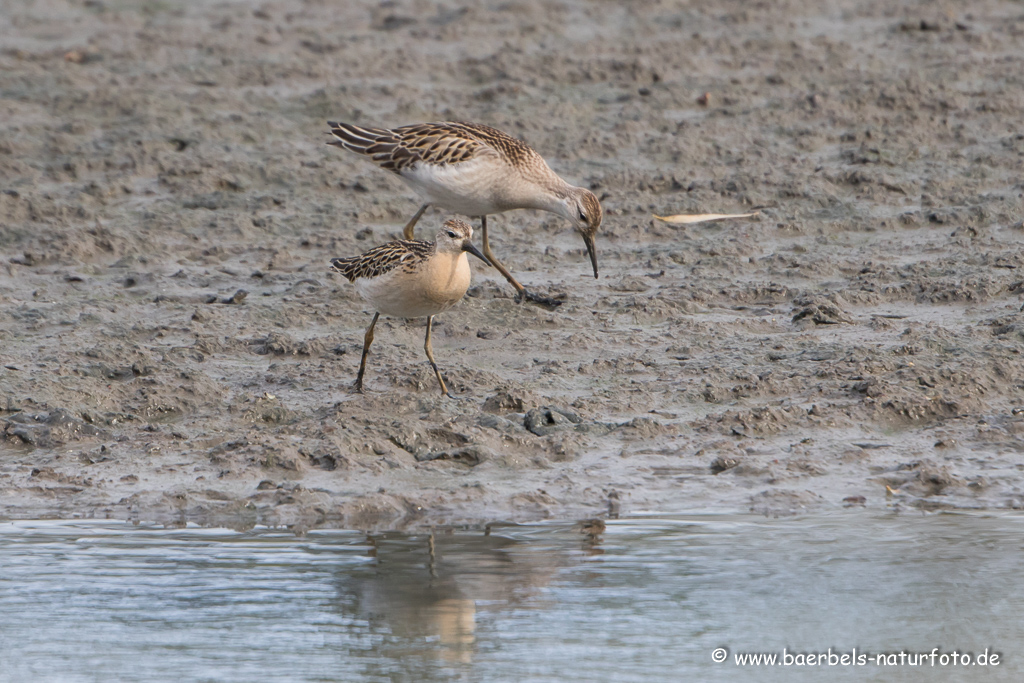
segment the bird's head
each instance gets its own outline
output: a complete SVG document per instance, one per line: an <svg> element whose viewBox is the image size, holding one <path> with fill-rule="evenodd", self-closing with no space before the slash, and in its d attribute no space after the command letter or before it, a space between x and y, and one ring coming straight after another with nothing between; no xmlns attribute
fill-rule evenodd
<svg viewBox="0 0 1024 683"><path fill-rule="evenodd" d="M574 188L566 198L565 203L568 216L583 239L592 264L595 278L598 278L598 266L595 245L595 237L603 219L603 210L597 197L589 190L582 188Z"/></svg>
<svg viewBox="0 0 1024 683"><path fill-rule="evenodd" d="M435 240L436 248L439 253L450 253L454 254L465 252L472 254L489 266L490 262L471 242L473 231L472 226L465 221L455 218L447 219L437 234Z"/></svg>

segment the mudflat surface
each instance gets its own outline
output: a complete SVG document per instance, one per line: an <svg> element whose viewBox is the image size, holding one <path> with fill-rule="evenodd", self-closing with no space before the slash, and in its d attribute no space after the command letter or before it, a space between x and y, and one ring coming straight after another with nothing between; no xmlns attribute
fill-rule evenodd
<svg viewBox="0 0 1024 683"><path fill-rule="evenodd" d="M847 507L999 508L1024 506L1024 245L1024 8L1019 3L813 2L499 2L483 8L427 3L52 1L3 4L0 19L0 516L80 516L354 527L594 515L619 511L748 511L773 514ZM388 126L462 118L489 124L527 140L569 181L595 190L607 214L597 241L603 277L592 278L581 239L557 216L523 211L492 217L494 249L529 287L569 297L556 311L515 303L503 278L477 263L469 297L435 321L434 352L460 402L441 398L422 352L423 321L381 320L362 396L349 391L371 310L326 263L394 238L419 202L402 181L327 143L326 119ZM756 206L757 219L687 226L660 224L651 214L748 211ZM445 216L431 209L420 222L419 235L429 239Z"/></svg>

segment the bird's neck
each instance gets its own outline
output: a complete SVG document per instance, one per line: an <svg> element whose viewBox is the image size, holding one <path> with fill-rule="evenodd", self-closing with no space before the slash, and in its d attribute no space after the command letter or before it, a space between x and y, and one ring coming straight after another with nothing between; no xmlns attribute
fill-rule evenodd
<svg viewBox="0 0 1024 683"><path fill-rule="evenodd" d="M460 250L458 251L438 251L431 260L433 269L437 273L445 273L447 277L459 269L464 262L468 264L467 253Z"/></svg>
<svg viewBox="0 0 1024 683"><path fill-rule="evenodd" d="M545 185L545 192L539 194L535 208L543 210L562 216L570 220L574 218L566 203L574 188L556 175L552 174L552 176Z"/></svg>

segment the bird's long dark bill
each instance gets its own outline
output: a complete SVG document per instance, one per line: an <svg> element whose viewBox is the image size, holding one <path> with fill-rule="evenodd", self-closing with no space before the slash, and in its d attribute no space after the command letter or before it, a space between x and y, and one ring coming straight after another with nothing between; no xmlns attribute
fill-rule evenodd
<svg viewBox="0 0 1024 683"><path fill-rule="evenodd" d="M584 241L593 267L594 277L598 279L598 265L594 240L593 236L583 236Z"/></svg>
<svg viewBox="0 0 1024 683"><path fill-rule="evenodd" d="M467 239L463 244L463 250L475 256L484 262L487 266L492 266L491 262L470 242Z"/></svg>

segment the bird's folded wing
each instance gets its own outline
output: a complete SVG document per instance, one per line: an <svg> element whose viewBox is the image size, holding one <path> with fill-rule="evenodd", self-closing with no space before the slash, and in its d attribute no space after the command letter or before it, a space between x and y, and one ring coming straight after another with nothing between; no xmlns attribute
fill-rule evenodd
<svg viewBox="0 0 1024 683"><path fill-rule="evenodd" d="M449 123L428 123L405 126L391 130L363 127L345 123L328 122L336 141L330 143L369 157L382 168L399 173L419 162L437 166L453 165L470 160L482 155L497 154L509 157L521 147L529 151L525 144L494 129L482 125L453 122Z"/></svg>
<svg viewBox="0 0 1024 683"><path fill-rule="evenodd" d="M358 256L345 258L336 258L331 260L332 267L353 282L359 278L371 278L379 276L401 267L411 270L434 253L435 243L412 240L397 240L378 246Z"/></svg>

